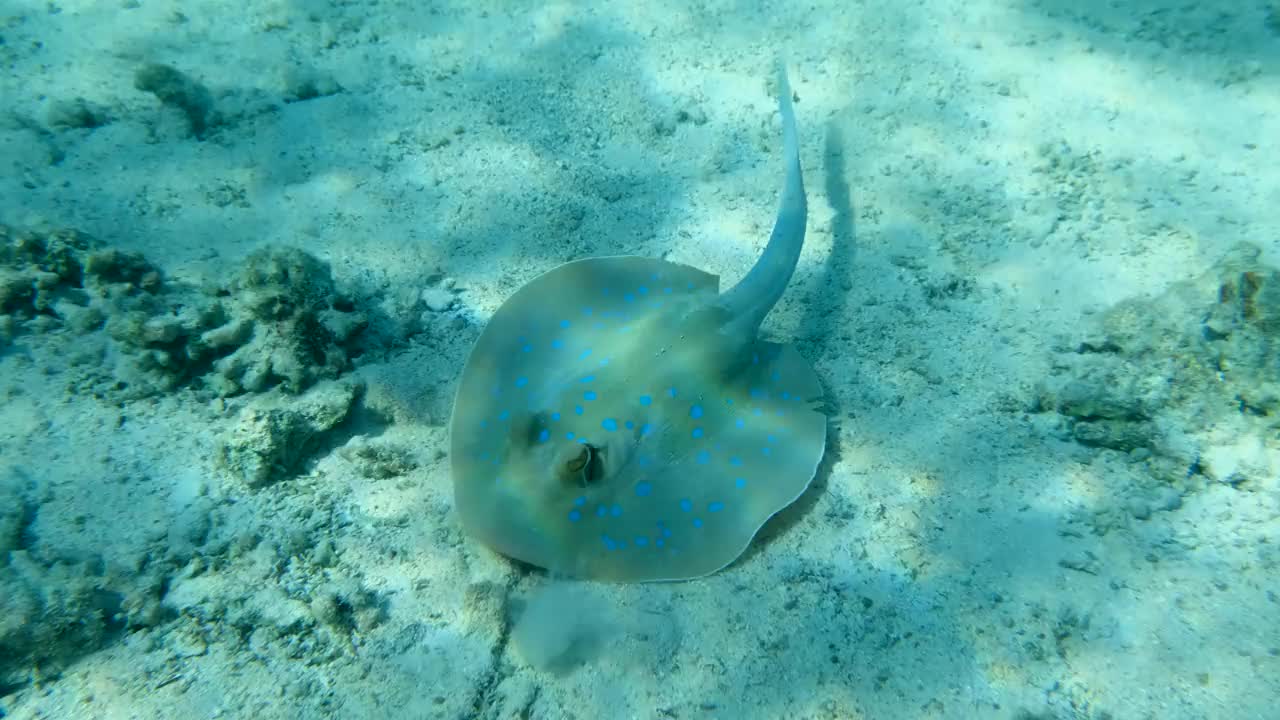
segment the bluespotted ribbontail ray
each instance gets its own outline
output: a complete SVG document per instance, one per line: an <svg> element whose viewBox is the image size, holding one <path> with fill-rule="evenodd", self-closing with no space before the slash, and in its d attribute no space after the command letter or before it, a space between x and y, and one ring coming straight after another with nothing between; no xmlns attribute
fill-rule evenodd
<svg viewBox="0 0 1280 720"><path fill-rule="evenodd" d="M817 409L823 393L816 373L792 346L758 340L758 327L789 284L803 244L807 212L791 93L783 67L778 88L786 172L780 207L770 240L758 261L737 285L720 295L718 277L684 265L639 257L601 257L566 263L524 285L499 308L475 345L460 378L451 423L451 457L456 504L465 530L502 554L563 574L592 580L641 581L686 579L713 573L737 559L766 520L798 498L812 480L825 448L826 419Z"/></svg>

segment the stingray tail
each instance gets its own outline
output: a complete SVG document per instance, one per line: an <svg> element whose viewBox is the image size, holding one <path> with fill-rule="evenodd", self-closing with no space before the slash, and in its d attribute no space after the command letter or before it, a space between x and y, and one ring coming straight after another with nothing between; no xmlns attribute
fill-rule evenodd
<svg viewBox="0 0 1280 720"><path fill-rule="evenodd" d="M779 209L769 242L755 265L736 285L721 295L717 303L729 315L723 332L744 342L753 340L763 320L783 294L794 272L804 242L807 214L807 205L799 156L798 139L791 92L784 63L778 61L778 101L782 124L785 177Z"/></svg>

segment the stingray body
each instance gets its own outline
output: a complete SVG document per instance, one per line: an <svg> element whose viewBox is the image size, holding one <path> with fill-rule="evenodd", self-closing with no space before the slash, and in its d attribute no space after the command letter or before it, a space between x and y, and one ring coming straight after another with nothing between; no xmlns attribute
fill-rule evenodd
<svg viewBox="0 0 1280 720"><path fill-rule="evenodd" d="M780 70L779 97L786 171L779 213L766 250L739 284L720 294L717 277L681 264L638 257L603 257L570 262L540 276L517 291L496 312L471 353L460 380L451 423L451 460L457 508L466 531L502 554L573 577L623 581L675 580L715 573L740 555L766 520L796 499L811 482L825 447L825 418L817 409L822 390L814 370L792 347L759 340L757 328L787 287L803 244L807 213L789 85Z"/></svg>

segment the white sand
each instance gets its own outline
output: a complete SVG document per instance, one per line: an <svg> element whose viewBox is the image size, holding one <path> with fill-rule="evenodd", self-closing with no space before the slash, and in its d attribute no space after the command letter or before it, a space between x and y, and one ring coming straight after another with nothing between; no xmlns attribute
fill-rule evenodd
<svg viewBox="0 0 1280 720"><path fill-rule="evenodd" d="M1280 693L1280 444L1247 422L1212 429L1193 417L1163 417L1251 475L1240 487L1207 479L1177 489L1181 505L1139 517L1133 501L1163 491L1140 461L1073 442L1056 413L1028 413L1036 384L1051 376L1109 307L1198 276L1238 241L1254 243L1272 267L1280 261L1280 7L1273 4L931 2L860 4L821 0L756 11L747 3L438 3L256 2L11 1L1 11L0 222L22 227L74 227L149 258L177 280L221 280L260 246L297 245L330 262L337 282L412 324L425 309L415 301L435 270L457 279L460 305L358 369L372 412L316 451L298 476L251 490L217 460L249 397L214 401L185 389L145 401L101 401L67 388L71 371L40 337L18 334L0 356L0 499L19 528L3 577L55 594L80 582L122 595L135 619L0 683L0 716L75 718L1240 718L1273 718ZM831 452L813 489L725 572L685 584L581 587L582 602L614 612L562 667L531 666L512 643L509 621L549 579L503 560L463 536L452 510L444 420L473 333L518 285L567 259L632 252L692 264L737 280L766 241L781 180L776 112L766 79L775 53L789 58L810 196L809 240L794 284L766 325L774 338L794 338L829 386L835 415ZM184 115L133 86L143 63L167 63L209 89L217 115L203 141L192 137ZM94 129L53 126L60 107L80 96L110 121ZM412 458L409 470L361 472L361 442ZM43 605L92 615L91 591ZM285 103L305 86L333 94Z"/></svg>

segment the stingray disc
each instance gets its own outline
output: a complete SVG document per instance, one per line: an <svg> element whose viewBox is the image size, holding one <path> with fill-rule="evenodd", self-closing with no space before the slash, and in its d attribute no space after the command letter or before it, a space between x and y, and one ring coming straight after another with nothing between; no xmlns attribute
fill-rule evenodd
<svg viewBox="0 0 1280 720"><path fill-rule="evenodd" d="M578 577L636 581L690 578L714 572L739 557L764 522L803 493L813 477L825 448L825 418L816 408L822 393L815 371L792 347L756 341L744 351L725 340L710 304L718 294L718 277L683 265L637 257L605 257L572 262L549 271L521 288L496 312L471 353L460 380L451 421L451 462L457 508L466 530L497 551L528 563Z"/></svg>

